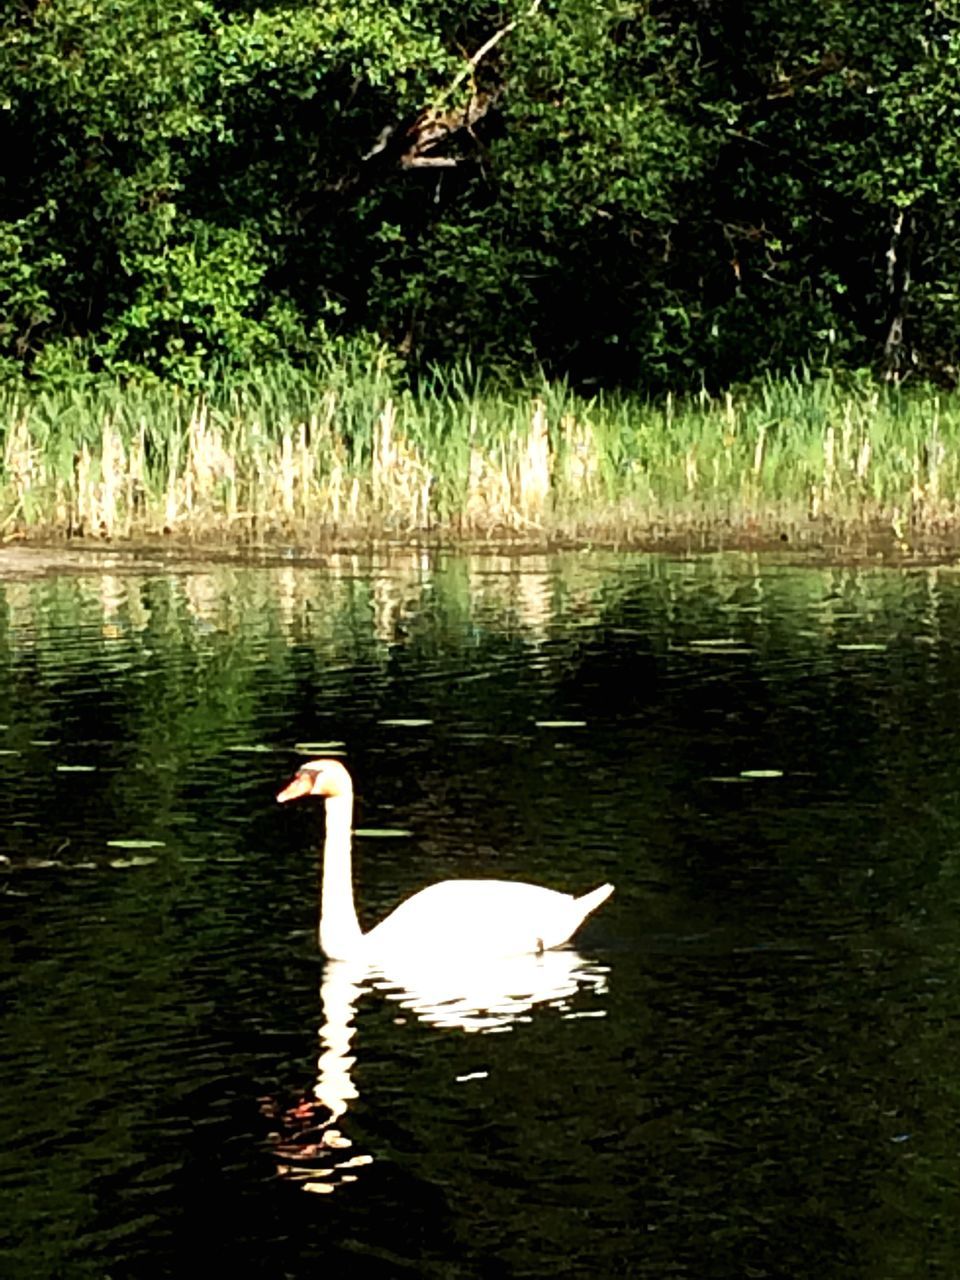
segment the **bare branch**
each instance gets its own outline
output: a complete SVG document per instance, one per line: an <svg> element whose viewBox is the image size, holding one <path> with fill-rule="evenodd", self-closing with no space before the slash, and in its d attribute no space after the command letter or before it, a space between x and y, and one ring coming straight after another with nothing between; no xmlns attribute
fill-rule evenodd
<svg viewBox="0 0 960 1280"><path fill-rule="evenodd" d="M475 89L465 106L444 110L439 107L424 109L403 132L403 148L398 159L402 168L450 168L458 165L457 157L441 157L428 154L434 148L462 129L469 131L489 111L499 93L481 93ZM497 30L466 60L466 64L440 96L440 101L449 100L465 80L472 77L481 61L523 20L532 16L540 8L541 0L533 0L525 14ZM384 127L370 150L362 156L362 161L368 161L385 150L398 129L397 125L391 124Z"/></svg>
<svg viewBox="0 0 960 1280"><path fill-rule="evenodd" d="M422 112L405 132L405 139L409 139L400 157L400 165L405 168L422 167L453 167L459 162L453 157L435 157L428 154L434 148L462 129L471 130L474 124L487 113L495 99L495 95L474 93L464 107L443 111L432 109Z"/></svg>
<svg viewBox="0 0 960 1280"><path fill-rule="evenodd" d="M520 19L514 19L496 32L469 58L465 69L459 73L450 86L450 92L456 89L463 80L470 76L482 60L503 38L517 27ZM538 10L541 0L534 0L524 17L529 18Z"/></svg>
<svg viewBox="0 0 960 1280"><path fill-rule="evenodd" d="M434 157L421 155L411 152L401 157L400 164L402 168L423 168L427 167L438 168L451 168L457 166L458 160L454 157Z"/></svg>
<svg viewBox="0 0 960 1280"><path fill-rule="evenodd" d="M396 126L391 124L384 127L381 131L376 141L370 150L360 158L366 162L385 149L390 138L396 132Z"/></svg>

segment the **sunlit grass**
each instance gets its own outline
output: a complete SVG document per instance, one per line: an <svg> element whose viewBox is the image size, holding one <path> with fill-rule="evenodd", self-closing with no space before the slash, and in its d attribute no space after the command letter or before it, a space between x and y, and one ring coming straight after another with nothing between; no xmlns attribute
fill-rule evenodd
<svg viewBox="0 0 960 1280"><path fill-rule="evenodd" d="M772 531L785 523L883 524L900 540L911 530L955 524L960 480L960 396L809 375L764 382L740 393L657 402L609 394L586 399L557 384L532 392L485 391L465 376L438 376L412 392L380 367L302 374L284 370L203 400L166 387L105 386L29 394L22 389L0 389L0 534L7 538L27 532L88 537L139 537L165 533L256 542L280 534L307 544L338 536L497 535L619 540L661 531L713 526Z"/></svg>

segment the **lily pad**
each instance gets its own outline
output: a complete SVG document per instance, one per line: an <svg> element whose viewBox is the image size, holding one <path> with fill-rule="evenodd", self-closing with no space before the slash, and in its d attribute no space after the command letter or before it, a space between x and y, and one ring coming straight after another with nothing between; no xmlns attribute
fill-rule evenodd
<svg viewBox="0 0 960 1280"><path fill-rule="evenodd" d="M357 828L354 832L354 836L365 838L410 838L414 833L410 830L398 828Z"/></svg>
<svg viewBox="0 0 960 1280"><path fill-rule="evenodd" d="M540 720L535 722L535 727L549 729L554 729L577 728L586 727L588 721L582 720Z"/></svg>
<svg viewBox="0 0 960 1280"><path fill-rule="evenodd" d="M92 765L78 764L59 764L55 767L57 772L68 773L87 773L96 771L96 766Z"/></svg>
<svg viewBox="0 0 960 1280"><path fill-rule="evenodd" d="M685 650L680 651L705 657L710 656L723 657L728 656L751 655L755 653L755 649L744 646L735 646L726 642L722 643L710 644L698 642L691 642L690 646Z"/></svg>
<svg viewBox="0 0 960 1280"><path fill-rule="evenodd" d="M157 858L148 856L136 855L130 858L119 858L111 860L110 867L117 869L124 869L149 865L157 862Z"/></svg>
<svg viewBox="0 0 960 1280"><path fill-rule="evenodd" d="M126 849L142 849L161 848L165 847L165 842L160 840L135 838L116 839L107 841L108 847Z"/></svg>
<svg viewBox="0 0 960 1280"><path fill-rule="evenodd" d="M783 776L783 771L775 769L753 769L751 770L742 770L740 776L745 779L766 779L779 778Z"/></svg>
<svg viewBox="0 0 960 1280"><path fill-rule="evenodd" d="M387 719L381 719L378 723L383 726L393 727L418 728L428 726L434 723L433 719L419 718L391 718Z"/></svg>
<svg viewBox="0 0 960 1280"><path fill-rule="evenodd" d="M341 754L345 752L346 746L345 742L334 740L327 741L315 741L299 742L295 744L293 750L299 753L308 755L323 754Z"/></svg>
<svg viewBox="0 0 960 1280"><path fill-rule="evenodd" d="M887 645L883 643L868 643L845 643L836 645L839 651L850 652L883 652L887 650Z"/></svg>
<svg viewBox="0 0 960 1280"><path fill-rule="evenodd" d="M277 748L263 744L251 744L249 745L237 745L226 748L228 751L236 753L265 754L274 752Z"/></svg>

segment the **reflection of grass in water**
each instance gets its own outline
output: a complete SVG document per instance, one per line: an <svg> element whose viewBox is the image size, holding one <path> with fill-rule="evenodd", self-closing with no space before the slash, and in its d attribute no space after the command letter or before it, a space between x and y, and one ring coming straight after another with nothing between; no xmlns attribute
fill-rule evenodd
<svg viewBox="0 0 960 1280"><path fill-rule="evenodd" d="M622 536L663 528L735 523L768 529L785 520L885 521L900 540L907 526L956 519L960 400L921 390L912 392L809 376L766 382L746 393L657 404L613 394L585 400L556 385L535 395L478 390L454 375L413 392L396 388L382 369L328 369L321 377L277 373L206 402L163 387L101 387L28 396L9 389L0 393L5 440L0 477L0 515L5 533L26 527L112 536L163 530L234 534L242 539L280 530L307 543L336 531L405 533L438 527L467 533L505 530L575 536Z"/></svg>

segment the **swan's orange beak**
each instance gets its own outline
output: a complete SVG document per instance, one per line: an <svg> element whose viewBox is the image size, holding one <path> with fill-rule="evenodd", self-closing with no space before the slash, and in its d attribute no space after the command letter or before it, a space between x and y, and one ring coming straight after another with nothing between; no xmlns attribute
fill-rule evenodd
<svg viewBox="0 0 960 1280"><path fill-rule="evenodd" d="M313 780L308 773L298 773L284 789L275 797L279 803L284 803L301 797L310 794L313 788Z"/></svg>

